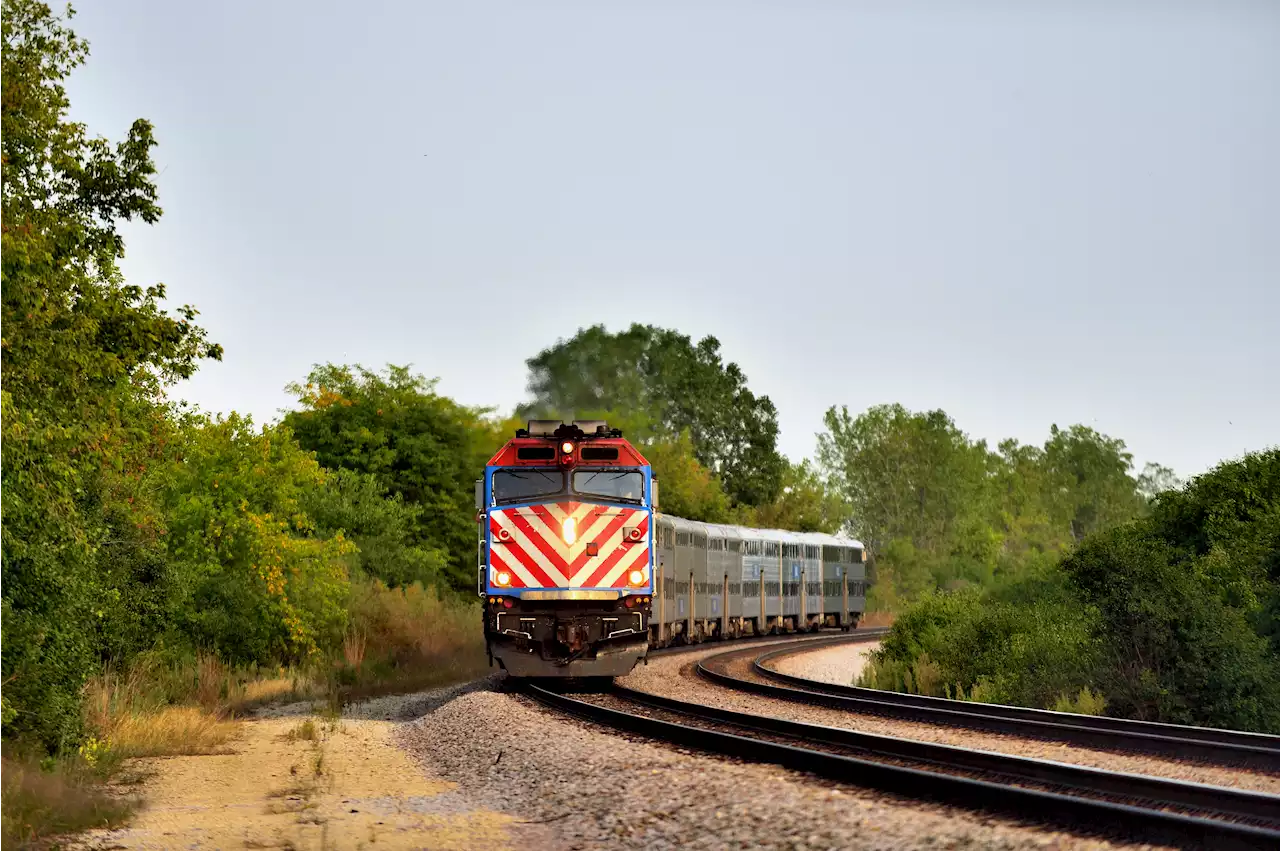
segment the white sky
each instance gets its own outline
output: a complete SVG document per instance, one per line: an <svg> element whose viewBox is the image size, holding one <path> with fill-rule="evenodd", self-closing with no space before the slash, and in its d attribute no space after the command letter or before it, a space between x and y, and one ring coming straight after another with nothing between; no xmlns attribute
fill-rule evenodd
<svg viewBox="0 0 1280 851"><path fill-rule="evenodd" d="M289 400L283 388L317 362L410 363L458 400L509 409L524 397L525 357L595 321L617 330L636 320L714 336L779 408L783 450L795 459L811 453L824 409L898 401L914 409L942 407L972 436L1043 442L1050 424L1085 423L1126 441L1140 462L1158 459L1185 475L1277 441L1280 419L1280 2L827 2L437 3L226 2L209 4L86 0L74 22L93 52L70 86L75 116L115 140L137 116L156 123L163 221L154 228L130 228L126 272L133 283L166 282L175 304L192 303L227 355L178 391L204 407L272 419Z"/></svg>

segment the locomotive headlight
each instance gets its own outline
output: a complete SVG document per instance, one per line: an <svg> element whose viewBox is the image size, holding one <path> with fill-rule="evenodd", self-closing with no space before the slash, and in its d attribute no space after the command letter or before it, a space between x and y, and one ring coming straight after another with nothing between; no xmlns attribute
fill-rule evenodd
<svg viewBox="0 0 1280 851"><path fill-rule="evenodd" d="M574 450L574 444L571 442L564 442L561 447L562 453L566 455L572 454Z"/></svg>
<svg viewBox="0 0 1280 851"><path fill-rule="evenodd" d="M632 570L629 574L629 583L633 586L639 586L645 584L645 573L641 570Z"/></svg>
<svg viewBox="0 0 1280 851"><path fill-rule="evenodd" d="M576 521L573 517L569 517L564 520L562 530L562 536L565 543L571 545L575 543L576 539Z"/></svg>
<svg viewBox="0 0 1280 851"><path fill-rule="evenodd" d="M501 571L496 574L495 579L496 583L500 586L508 586L510 583L510 573L503 571Z"/></svg>

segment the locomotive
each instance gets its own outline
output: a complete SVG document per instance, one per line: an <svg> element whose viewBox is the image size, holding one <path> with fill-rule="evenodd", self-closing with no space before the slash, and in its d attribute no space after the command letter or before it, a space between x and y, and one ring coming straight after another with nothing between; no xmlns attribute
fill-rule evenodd
<svg viewBox="0 0 1280 851"><path fill-rule="evenodd" d="M714 639L856 626L865 607L866 581L864 547L857 541L839 536L703 523L658 512L658 481L641 451L603 421L532 420L490 459L476 485L478 540L478 593L484 600L484 633L490 661L517 677L617 677L630 672L652 647Z"/></svg>

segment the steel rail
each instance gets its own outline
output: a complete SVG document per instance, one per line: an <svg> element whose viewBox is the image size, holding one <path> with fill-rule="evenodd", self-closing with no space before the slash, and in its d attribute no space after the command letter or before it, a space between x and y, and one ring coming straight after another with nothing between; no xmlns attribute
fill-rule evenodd
<svg viewBox="0 0 1280 851"><path fill-rule="evenodd" d="M685 703L616 687L617 695L690 718L785 736L802 744L786 744L691 724L681 724L601 706L551 691L534 684L525 684L526 692L545 705L615 729L721 755L773 764L858 786L906 797L1010 815L1027 820L1097 831L1104 824L1127 835L1137 832L1146 840L1183 846L1225 848L1273 848L1280 844L1280 830L1272 825L1257 825L1164 811L1152 806L1120 803L1063 792L1039 790L931 770L903 766L801 746L814 743L864 749L883 754L893 740L883 737L869 749L866 740L854 745L854 738L869 734L761 717ZM1144 791L1163 790L1156 806L1170 803L1167 798L1218 793L1213 812L1240 815L1237 810L1248 809L1248 817L1264 820L1280 805L1278 797L1200 786L1201 791L1176 792L1173 787L1197 786L1166 780L1141 786ZM997 755L969 751L960 765L962 749L945 746L927 746L937 749L929 763L979 771L977 762ZM1077 772L1074 788L1082 788L1082 776L1090 770L1073 767ZM1091 790L1103 794L1117 794L1109 785ZM1132 783L1134 777L1099 771L1113 779L1121 776ZM1037 770L1049 772L1056 763L1042 763ZM1256 812L1245 803L1258 798ZM926 747L924 742L898 743ZM1136 796L1131 786L1124 797Z"/></svg>
<svg viewBox="0 0 1280 851"><path fill-rule="evenodd" d="M707 666L714 660L744 652L737 650L702 659L695 670L700 677L721 686L778 699L910 721L968 727L993 732L1060 741L1081 746L1114 751L1133 751L1181 759L1194 759L1237 766L1245 766L1273 773L1280 772L1280 737L1215 729L1218 739L1204 734L1205 728L1110 719L1094 724L1098 717L929 697L823 683L780 673L764 666L764 662L826 644L836 644L848 639L841 638L828 642L815 642L804 647L780 648L764 653L753 662L753 671L759 676L791 684L784 686L738 678Z"/></svg>

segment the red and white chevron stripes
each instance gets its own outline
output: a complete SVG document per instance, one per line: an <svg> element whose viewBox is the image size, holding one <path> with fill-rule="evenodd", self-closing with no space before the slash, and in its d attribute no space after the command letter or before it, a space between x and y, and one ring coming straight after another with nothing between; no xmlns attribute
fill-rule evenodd
<svg viewBox="0 0 1280 851"><path fill-rule="evenodd" d="M647 570L649 561L649 517L646 509L571 502L492 510L488 519L491 537L490 558L493 571L507 571L511 576L510 588L626 588L631 569ZM571 519L572 533L566 537L565 525Z"/></svg>

